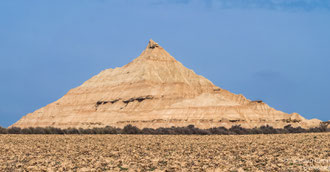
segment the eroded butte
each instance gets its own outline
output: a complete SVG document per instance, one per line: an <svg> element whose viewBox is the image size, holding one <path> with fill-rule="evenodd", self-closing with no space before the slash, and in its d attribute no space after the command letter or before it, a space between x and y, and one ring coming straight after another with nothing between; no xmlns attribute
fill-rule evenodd
<svg viewBox="0 0 330 172"><path fill-rule="evenodd" d="M87 128L111 126L120 127L131 124L140 128L148 127L152 128L178 126L186 126L192 124L199 128L206 128L222 126L229 127L233 125L240 125L243 127L249 128L268 124L277 128L283 127L289 124L306 128L318 126L321 121L316 119L308 120L296 113L288 114L274 109L270 107L262 101L253 101L249 100L242 95L235 94L216 86L209 80L195 73L191 70L185 67L155 42L150 40L146 48L139 57L123 67L105 70L85 82L80 86L71 90L60 99L38 110L23 117L12 126L24 128L29 127L45 127L49 126L63 128L75 127Z"/></svg>

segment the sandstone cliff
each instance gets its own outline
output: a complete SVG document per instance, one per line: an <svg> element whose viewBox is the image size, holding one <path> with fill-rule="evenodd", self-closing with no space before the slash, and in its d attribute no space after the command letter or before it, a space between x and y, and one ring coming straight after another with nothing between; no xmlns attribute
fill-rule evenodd
<svg viewBox="0 0 330 172"><path fill-rule="evenodd" d="M78 87L71 90L64 96L58 100L32 113L28 114L11 126L26 128L24 127L43 127L50 126L63 128L74 127L80 127L85 128L111 126L123 127L128 124L134 125L140 128L147 127L156 128L160 127L181 126L185 126L192 124L200 128L208 128L218 126L223 126L228 127L239 124L248 128L269 124L275 127L282 127L289 124L306 128L318 126L321 121L316 119L311 120L307 120L297 113L289 114L276 110L270 107L262 101L252 101L247 99L242 95L237 95L216 86L211 82L205 78L196 74L191 70L185 67L155 42L151 40L141 55L130 63L120 68L110 69L105 70L90 79Z"/></svg>

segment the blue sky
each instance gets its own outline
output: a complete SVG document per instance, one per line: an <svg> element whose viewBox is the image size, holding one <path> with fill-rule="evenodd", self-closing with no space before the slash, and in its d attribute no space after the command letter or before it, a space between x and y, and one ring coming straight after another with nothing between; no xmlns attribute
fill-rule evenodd
<svg viewBox="0 0 330 172"><path fill-rule="evenodd" d="M44 106L60 98L70 90L104 69L124 66L139 55L151 37L187 67L211 80L215 84L234 93L242 94L251 100L260 99L277 109L289 113L296 112L309 119L314 118L329 120L330 104L330 1L326 0L183 0L69 0L38 0L1 0L0 5L0 126L7 127L26 114Z"/></svg>

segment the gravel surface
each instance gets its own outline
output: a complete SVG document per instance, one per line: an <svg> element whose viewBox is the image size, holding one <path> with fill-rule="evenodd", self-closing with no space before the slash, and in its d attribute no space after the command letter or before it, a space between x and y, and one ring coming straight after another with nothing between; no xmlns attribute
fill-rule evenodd
<svg viewBox="0 0 330 172"><path fill-rule="evenodd" d="M184 136L176 135L172 136L160 135L0 135L0 171L330 171L330 133L315 134L290 134L268 135L208 136Z"/></svg>

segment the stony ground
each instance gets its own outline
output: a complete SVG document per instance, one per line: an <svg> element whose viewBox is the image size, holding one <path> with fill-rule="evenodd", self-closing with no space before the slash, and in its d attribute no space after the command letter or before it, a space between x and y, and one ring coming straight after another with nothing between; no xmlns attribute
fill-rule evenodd
<svg viewBox="0 0 330 172"><path fill-rule="evenodd" d="M167 136L133 135L0 135L0 171L241 171L330 171L330 133L324 133L322 134L301 134L267 135L223 136Z"/></svg>

